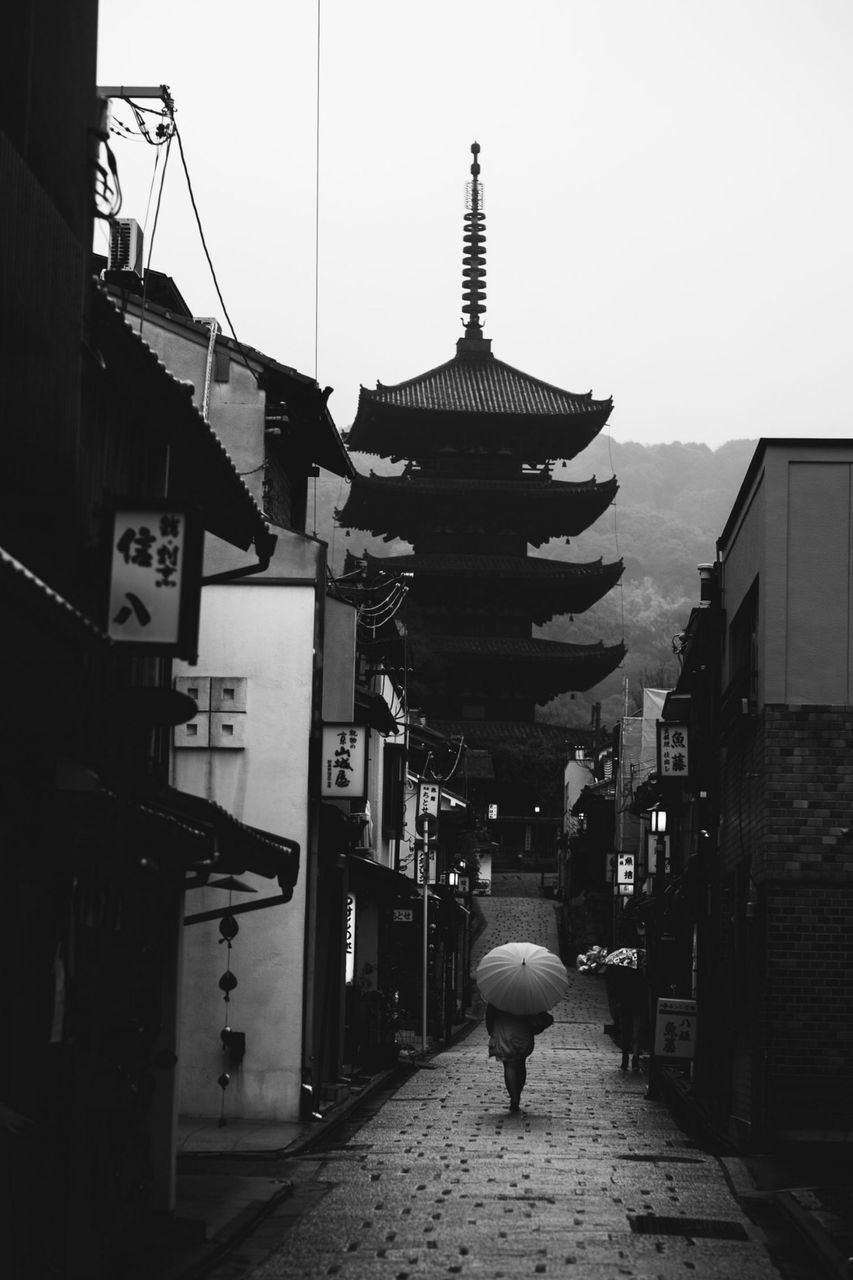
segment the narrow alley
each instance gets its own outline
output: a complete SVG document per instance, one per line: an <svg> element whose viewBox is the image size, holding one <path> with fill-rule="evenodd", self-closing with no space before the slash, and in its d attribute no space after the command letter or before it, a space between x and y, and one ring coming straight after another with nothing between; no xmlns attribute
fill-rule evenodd
<svg viewBox="0 0 853 1280"><path fill-rule="evenodd" d="M620 1072L618 1050L603 1028L610 1018L602 980L570 970L570 998L554 1008L555 1024L537 1040L519 1115L509 1114L500 1064L489 1060L483 1022L451 1047L427 1060L356 1129L287 1162L286 1177L294 1179L294 1196L266 1219L262 1245L249 1242L206 1274L213 1280L339 1277L343 1280L452 1276L546 1276L666 1278L687 1275L767 1280L815 1275L791 1248L775 1246L738 1206L724 1162L702 1150L677 1127L662 1104L644 1100L646 1076ZM528 937L556 949L555 903L534 895L529 884L503 885L512 895L481 900L486 923L475 956L510 937Z"/></svg>

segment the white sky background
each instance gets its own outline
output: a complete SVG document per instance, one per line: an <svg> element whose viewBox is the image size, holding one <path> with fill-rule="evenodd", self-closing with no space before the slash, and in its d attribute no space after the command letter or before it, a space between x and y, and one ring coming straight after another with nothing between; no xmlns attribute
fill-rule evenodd
<svg viewBox="0 0 853 1280"><path fill-rule="evenodd" d="M434 0L321 0L318 381L335 389L329 407L341 430L353 421L359 387L408 379L452 357L461 325L463 214L472 140L480 142L487 233L487 312L484 324L496 357L565 388L616 400L610 426L617 441L722 443L742 436L853 436L853 161L853 5L847 0ZM99 84L168 84L212 261L239 340L307 374L315 374L315 244L317 0L147 0L100 0ZM195 315L224 318L198 238L176 142L169 158L151 265L174 278ZM121 215L144 223L156 153L143 140L113 138L124 195Z"/></svg>

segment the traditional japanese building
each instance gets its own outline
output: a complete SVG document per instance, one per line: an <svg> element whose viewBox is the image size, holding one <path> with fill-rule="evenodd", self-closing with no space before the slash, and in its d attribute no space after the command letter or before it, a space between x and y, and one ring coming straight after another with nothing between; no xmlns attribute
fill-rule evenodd
<svg viewBox="0 0 853 1280"><path fill-rule="evenodd" d="M578 536L606 510L617 492L616 479L558 482L553 475L554 461L574 459L600 432L612 411L612 400L565 391L496 359L481 326L485 308L485 232L478 144L474 143L464 231L463 309L466 325L452 360L400 384L361 390L357 413L348 438L350 449L405 464L401 474L357 474L338 518L340 525L412 544L411 554L388 557L364 555L367 575L412 573L409 619L414 671L410 693L437 729L464 735L467 744L492 749L507 743L573 742L578 731L535 723L535 708L566 692L589 690L622 661L624 644L574 644L533 637L531 630L557 616L584 612L619 581L622 561L581 563L528 555L528 546L540 547L553 538Z"/></svg>

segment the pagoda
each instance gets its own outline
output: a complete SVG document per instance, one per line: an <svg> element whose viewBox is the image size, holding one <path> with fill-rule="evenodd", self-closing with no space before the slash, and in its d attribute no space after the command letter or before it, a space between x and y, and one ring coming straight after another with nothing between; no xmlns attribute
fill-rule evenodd
<svg viewBox="0 0 853 1280"><path fill-rule="evenodd" d="M563 726L536 725L535 708L562 693L588 690L614 670L624 656L624 644L571 644L532 637L532 629L559 615L583 613L618 582L623 569L622 561L575 563L527 554L552 538L578 536L611 505L618 487L615 479L560 482L553 477L554 461L574 459L602 430L612 410L612 401L570 392L530 376L496 358L481 326L485 308L485 225L478 144L474 142L464 221L463 324L454 359L400 384L361 388L356 416L348 437L349 449L404 464L401 474L357 474L337 519L340 526L410 543L412 554L362 557L367 578L412 574L408 614L418 702L435 729L463 735L469 746L491 749L501 742L583 736Z"/></svg>

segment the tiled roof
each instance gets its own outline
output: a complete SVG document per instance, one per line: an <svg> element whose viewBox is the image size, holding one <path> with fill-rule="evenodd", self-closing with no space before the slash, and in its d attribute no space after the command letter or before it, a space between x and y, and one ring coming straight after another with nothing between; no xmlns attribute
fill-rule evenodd
<svg viewBox="0 0 853 1280"><path fill-rule="evenodd" d="M442 579L464 577L498 576L503 580L539 578L547 580L558 580L593 577L621 570L621 562L605 565L602 558L594 561L574 563L544 557L499 555L431 554L385 557L368 554L366 560L370 576L382 571L389 573L412 572L417 576L434 576Z"/></svg>
<svg viewBox="0 0 853 1280"><path fill-rule="evenodd" d="M239 547L248 548L256 537L265 538L268 534L268 523L218 436L193 403L193 385L176 378L140 334L130 325L102 285L95 280L93 291L92 318L95 343L115 376L133 375L141 395L150 390L161 402L162 427L169 431L174 451L173 469L180 471L182 487L188 496L202 503L205 513L205 528Z"/></svg>
<svg viewBox="0 0 853 1280"><path fill-rule="evenodd" d="M447 720L437 719L432 722L437 729L450 736L463 737L467 744L482 744L493 747L505 742L524 743L542 742L547 744L563 746L567 744L586 743L590 737L590 730L583 728L545 723L496 720Z"/></svg>
<svg viewBox="0 0 853 1280"><path fill-rule="evenodd" d="M618 491L618 483L614 477L599 483L594 477L586 481L556 481L552 479L505 478L440 477L420 472L409 475L385 476L372 473L368 476L357 474L353 481L353 487L369 486L373 493L402 493L408 497L414 495L420 498L448 497L452 499L474 495L504 499L524 499L560 501L570 496L585 496Z"/></svg>
<svg viewBox="0 0 853 1280"><path fill-rule="evenodd" d="M606 646L601 642L591 645L581 645L535 638L513 637L439 635L423 639L424 647L447 656L507 659L532 659L539 663L563 663L623 653L623 645Z"/></svg>
<svg viewBox="0 0 853 1280"><path fill-rule="evenodd" d="M401 383L388 386L378 383L375 390L361 389L362 399L401 408L423 409L441 412L456 411L490 414L507 414L555 416L580 415L612 408L612 400L593 400L591 392L583 394L569 392L527 374L487 354L475 358L458 354L453 359L427 372Z"/></svg>
<svg viewBox="0 0 853 1280"><path fill-rule="evenodd" d="M9 554L0 547L0 589L6 595L14 595L19 604L30 612L41 614L51 630L60 630L70 637L106 649L113 645L108 635L88 617Z"/></svg>
<svg viewBox="0 0 853 1280"><path fill-rule="evenodd" d="M524 533L528 542L536 546L554 536L578 536L606 510L619 488L616 480L578 482L483 480L363 475L355 477L344 507L334 512L343 527L364 529L416 543L419 535L428 529L487 530L512 530Z"/></svg>

